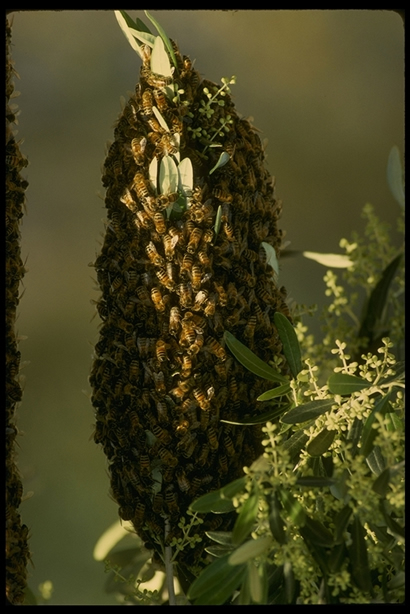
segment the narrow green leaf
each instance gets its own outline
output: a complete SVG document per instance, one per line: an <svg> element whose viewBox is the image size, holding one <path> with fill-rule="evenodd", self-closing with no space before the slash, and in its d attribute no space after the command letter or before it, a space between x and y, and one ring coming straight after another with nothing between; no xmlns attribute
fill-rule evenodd
<svg viewBox="0 0 410 614"><path fill-rule="evenodd" d="M164 118L157 107L153 105L152 110L157 119L159 123L166 132L170 132L169 128Z"/></svg>
<svg viewBox="0 0 410 614"><path fill-rule="evenodd" d="M379 475L386 467L386 462L384 457L381 452L380 447L375 445L369 455L365 458L368 465L371 470L375 475Z"/></svg>
<svg viewBox="0 0 410 614"><path fill-rule="evenodd" d="M221 545L230 546L232 546L232 532L218 531L209 531L205 533L210 539Z"/></svg>
<svg viewBox="0 0 410 614"><path fill-rule="evenodd" d="M266 535L256 539L252 539L240 545L229 557L228 561L229 565L234 566L240 565L253 558L260 556L266 552L272 543L272 539L270 535Z"/></svg>
<svg viewBox="0 0 410 614"><path fill-rule="evenodd" d="M255 524L258 511L259 496L253 493L244 503L236 520L232 533L232 540L234 544L240 544L246 539L252 530Z"/></svg>
<svg viewBox="0 0 410 614"><path fill-rule="evenodd" d="M151 186L156 194L157 193L158 187L158 160L156 156L154 156L149 166L149 178L151 185Z"/></svg>
<svg viewBox="0 0 410 614"><path fill-rule="evenodd" d="M274 315L274 322L278 330L279 335L283 345L283 350L287 361L291 370L293 377L296 378L298 374L302 369L301 352L299 342L294 328L287 317L277 311Z"/></svg>
<svg viewBox="0 0 410 614"><path fill-rule="evenodd" d="M254 603L262 605L267 603L268 586L268 582L266 568L266 562L261 562L258 566L253 559L248 562L248 571L250 590L251 598Z"/></svg>
<svg viewBox="0 0 410 614"><path fill-rule="evenodd" d="M251 372L267 380L276 382L287 383L288 379L273 369L258 357L248 348L234 337L229 331L225 331L224 336L227 346L237 360Z"/></svg>
<svg viewBox="0 0 410 614"><path fill-rule="evenodd" d="M170 56L176 70L178 70L177 62L173 48L170 40L165 32L161 26L153 16L149 12L145 10L144 12L153 24L157 30ZM159 74L164 74L163 72Z"/></svg>
<svg viewBox="0 0 410 614"><path fill-rule="evenodd" d="M277 278L279 277L279 264L277 256L276 251L273 246L265 242L261 242L262 247L264 248L267 255L267 257L266 264L272 267L272 268L276 274Z"/></svg>
<svg viewBox="0 0 410 614"><path fill-rule="evenodd" d="M234 571L228 562L230 554L228 554L216 560L206 567L196 580L190 586L187 597L190 601L194 600L196 605L221 605L229 598L232 593L240 584L243 578L246 569L245 565L239 566Z"/></svg>
<svg viewBox="0 0 410 614"><path fill-rule="evenodd" d="M172 73L171 66L168 55L165 49L163 41L160 37L156 37L153 49L152 49L150 61L151 71L155 74L160 75L166 77L172 77Z"/></svg>
<svg viewBox="0 0 410 614"><path fill-rule="evenodd" d="M296 483L298 486L307 487L318 487L322 488L332 486L337 481L333 478L322 476L302 476L296 479Z"/></svg>
<svg viewBox="0 0 410 614"><path fill-rule="evenodd" d="M331 393L336 394L343 396L350 395L353 393L369 387L373 384L359 377L352 375L340 373L333 373L329 378L327 384Z"/></svg>
<svg viewBox="0 0 410 614"><path fill-rule="evenodd" d="M301 534L303 532L303 537L307 539L311 542L319 546L328 548L334 545L333 535L321 522L306 515L306 520L305 524L301 529Z"/></svg>
<svg viewBox="0 0 410 614"><path fill-rule="evenodd" d="M390 469L389 467L382 471L379 475L374 482L372 488L374 492L382 497L386 497L385 496L389 490L389 485L391 478Z"/></svg>
<svg viewBox="0 0 410 614"><path fill-rule="evenodd" d="M325 428L319 432L317 436L307 445L307 451L310 456L314 457L318 457L325 453L333 442L334 438L336 434L336 430L329 430Z"/></svg>
<svg viewBox="0 0 410 614"><path fill-rule="evenodd" d="M293 435L282 444L282 448L288 451L292 459L297 455L304 446L308 440L309 436L305 434L303 429L300 429L293 434Z"/></svg>
<svg viewBox="0 0 410 614"><path fill-rule="evenodd" d="M135 27L133 20L129 17L125 11L114 10L114 13L119 25L132 48L135 50L142 59L142 55L140 50L139 45L136 41L130 30L134 26ZM131 22L131 26L129 22Z"/></svg>
<svg viewBox="0 0 410 614"><path fill-rule="evenodd" d="M253 418L252 417L234 421L232 420L220 420L221 422L236 425L243 425L241 426L251 425L264 424L269 421L273 421L280 417L287 409L288 405L285 405L276 407L268 411L258 415Z"/></svg>
<svg viewBox="0 0 410 614"><path fill-rule="evenodd" d="M247 480L246 475L231 482L225 486L220 489L221 497L230 499L240 492L244 490Z"/></svg>
<svg viewBox="0 0 410 614"><path fill-rule="evenodd" d="M290 561L286 561L283 566L283 574L285 587L286 603L289 604L294 601L296 588L295 582L295 578L291 562Z"/></svg>
<svg viewBox="0 0 410 614"><path fill-rule="evenodd" d="M389 187L393 196L400 206L404 209L405 203L404 180L400 154L399 150L397 146L393 146L389 155L387 167L387 179Z"/></svg>
<svg viewBox="0 0 410 614"><path fill-rule="evenodd" d="M328 558L328 567L331 574L337 573L340 570L345 559L348 554L344 540L342 542L335 545L329 553Z"/></svg>
<svg viewBox="0 0 410 614"><path fill-rule="evenodd" d="M341 542L344 543L344 535L346 531L350 521L352 514L352 509L347 503L337 514L335 520L335 536L334 540L336 544Z"/></svg>
<svg viewBox="0 0 410 614"><path fill-rule="evenodd" d="M358 335L359 338L368 338L370 343L373 341L377 328L378 324L382 316L386 303L390 286L403 255L402 253L396 256L384 270L380 279L373 290L369 298L362 323Z"/></svg>
<svg viewBox="0 0 410 614"><path fill-rule="evenodd" d="M220 545L212 545L205 548L205 551L215 557L220 558L226 555L226 554L230 554L233 551L234 547L232 544L228 545L222 545L218 544Z"/></svg>
<svg viewBox="0 0 410 614"><path fill-rule="evenodd" d="M271 532L273 537L280 545L284 545L287 541L284 527L285 525L284 521L280 513L282 507L280 503L276 492L273 492L268 500L269 511L269 515L268 519Z"/></svg>
<svg viewBox="0 0 410 614"><path fill-rule="evenodd" d="M178 165L179 179L179 188L187 197L191 197L193 186L193 170L192 163L189 157L185 157Z"/></svg>
<svg viewBox="0 0 410 614"><path fill-rule="evenodd" d="M223 206L219 205L217 211L214 227L215 236L217 236L219 232L221 224L222 211L222 207Z"/></svg>
<svg viewBox="0 0 410 614"><path fill-rule="evenodd" d="M159 172L159 178L160 194L166 194L171 193L177 191L179 175L178 177L178 170L176 164L171 156L163 156L160 163Z"/></svg>
<svg viewBox="0 0 410 614"><path fill-rule="evenodd" d="M285 385L278 386L261 394L257 399L259 401L267 401L278 397L283 396L289 393L291 389L289 384L283 384Z"/></svg>
<svg viewBox="0 0 410 614"><path fill-rule="evenodd" d="M317 400L308 402L298 406L290 410L281 418L281 422L288 424L295 424L305 422L314 419L330 410L335 403L333 399L325 399L321 400Z"/></svg>
<svg viewBox="0 0 410 614"><path fill-rule="evenodd" d="M309 259L311 259L327 267L334 268L347 268L353 265L353 263L347 255L340 254L326 253L320 253L307 251L303 251L303 256Z"/></svg>
<svg viewBox="0 0 410 614"><path fill-rule="evenodd" d="M362 525L359 517L355 514L351 528L351 535L352 543L349 549L352 568L352 579L359 588L365 592L372 592L372 584L368 559L367 546L365 538L365 531Z"/></svg>
<svg viewBox="0 0 410 614"><path fill-rule="evenodd" d="M296 526L300 527L304 525L306 520L306 515L304 510L302 506L292 494L284 488L280 488L278 491L279 497L281 501L283 506L287 512L289 516Z"/></svg>
<svg viewBox="0 0 410 614"><path fill-rule="evenodd" d="M221 153L219 158L217 162L213 168L209 171L209 175L211 175L214 171L228 163L230 159L230 157L228 153L224 151L224 152Z"/></svg>
<svg viewBox="0 0 410 614"><path fill-rule="evenodd" d="M208 493L200 497L191 503L190 508L192 511L202 513L212 512L215 513L224 513L229 512L235 509L233 505L231 500L227 499L221 499L220 490Z"/></svg>
<svg viewBox="0 0 410 614"><path fill-rule="evenodd" d="M155 41L157 37L149 33L137 30L130 30L131 34L143 44L147 45L152 48L154 47Z"/></svg>
<svg viewBox="0 0 410 614"><path fill-rule="evenodd" d="M392 410L390 403L391 392L390 392L384 396L375 404L364 425L360 442L361 442L360 453L365 457L367 457L373 449L373 443L377 433L377 429L372 428L376 421L377 414L383 416L387 413Z"/></svg>

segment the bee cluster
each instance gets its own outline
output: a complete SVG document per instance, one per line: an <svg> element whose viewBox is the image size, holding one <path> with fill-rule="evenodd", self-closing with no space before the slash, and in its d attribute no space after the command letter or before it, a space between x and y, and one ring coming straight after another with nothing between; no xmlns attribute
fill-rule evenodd
<svg viewBox="0 0 410 614"><path fill-rule="evenodd" d="M102 321L90 378L93 405L96 411L95 442L102 445L109 462L112 495L119 505L119 517L130 521L148 546L160 553L164 543L165 517L171 524L168 540L179 535L178 521L197 496L216 489L243 475L242 467L251 463L261 452L261 431L258 427L231 425L220 420L236 421L259 413L257 398L266 388L266 383L249 372L229 354L223 341L226 329L266 361L282 349L273 321L275 311L287 312L284 289L278 289L262 241L279 251L282 236L277 224L282 205L275 198L273 181L264 165L264 151L259 137L249 121L239 117L228 94L213 114L200 113L208 99L206 93L218 91L216 84L201 79L188 57L181 55L173 43L177 67L172 79L151 72L149 48L145 48L139 82L118 120L104 166L102 182L106 189L107 226L103 247L94 264L102 294L96 308ZM152 160L177 156L190 158L193 169L193 186L185 207L172 209L182 195L177 191L159 193L150 180L149 169ZM232 515L208 515L202 530L227 529L232 523ZM229 162L213 171L222 150L229 154ZM171 82L177 95L172 99L164 94ZM169 127L168 131L158 119L158 111ZM220 147L210 147L214 135Z"/></svg>
<svg viewBox="0 0 410 614"><path fill-rule="evenodd" d="M26 525L22 525L19 510L22 498L23 490L21 479L15 463L15 440L18 432L15 423L15 411L22 397L22 389L19 381L20 355L15 327L17 307L19 303L20 284L25 271L21 257L20 242L20 222L25 202L25 191L29 183L21 177L20 172L28 163L26 158L21 153L13 131L17 111L16 106L8 103L14 92L13 76L16 74L9 53L11 38L11 25L6 19L6 40L7 44L6 69L6 221L6 392L6 593L9 604L16 605L23 603L27 572L26 567L30 555L28 547L28 530Z"/></svg>

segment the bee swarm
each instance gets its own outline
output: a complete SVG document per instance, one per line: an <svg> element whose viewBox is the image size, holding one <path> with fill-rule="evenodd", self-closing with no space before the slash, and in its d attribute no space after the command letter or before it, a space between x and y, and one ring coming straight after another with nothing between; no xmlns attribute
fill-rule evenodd
<svg viewBox="0 0 410 614"><path fill-rule="evenodd" d="M102 445L109 462L112 495L118 503L120 518L131 521L138 535L160 555L164 544L164 518L168 517L171 529L167 540L180 535L179 520L194 499L243 475L242 467L250 464L261 454L261 428L237 426L219 421L244 419L261 411L256 398L267 389L266 383L245 369L226 349L223 336L226 329L266 361L281 352L281 344L272 320L276 310L287 314L284 289L278 289L261 242L269 243L279 253L281 234L277 227L282 205L275 199L273 180L264 166L264 154L260 139L248 120L239 117L228 93L217 95L218 85L201 79L188 57L182 56L173 42L177 65L173 80L150 72L149 48L144 48L144 59L137 88L119 117L104 165L102 181L106 191L107 225L103 246L94 264L102 294L96 308L102 321L91 374L92 402L96 413L95 442ZM193 187L188 199L180 190L161 193L149 178L152 159L179 161L189 157L193 168ZM209 515L204 520L202 531L232 528L232 515ZM213 171L222 151L229 153L229 162ZM205 112L211 92L217 100L211 114ZM178 94L171 100L165 93L170 84ZM193 561L201 555L203 545L190 554ZM170 128L166 130L158 118L158 112Z"/></svg>

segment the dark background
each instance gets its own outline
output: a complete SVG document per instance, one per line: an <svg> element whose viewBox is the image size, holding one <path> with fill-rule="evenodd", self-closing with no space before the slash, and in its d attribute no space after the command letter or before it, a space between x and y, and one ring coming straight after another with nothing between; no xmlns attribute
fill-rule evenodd
<svg viewBox="0 0 410 614"><path fill-rule="evenodd" d="M24 435L19 439L19 466L23 474L25 490L35 494L21 505L23 521L30 527L34 566L30 570L29 585L35 593L40 582L51 580L55 586L51 604L114 604L114 599L103 594L103 564L94 562L91 553L100 534L118 517L116 504L108 497L109 484L103 452L91 440L93 419L88 382L93 344L97 341L98 321L92 301L99 297L88 265L99 251L105 215L100 178L107 142L112 139L114 123L120 111L120 98L135 88L141 62L122 34L112 11L35 11L14 13L12 55L20 78L14 85L22 94L15 100L20 109L18 137L25 139L20 148L31 164L23 172L28 181L27 212L22 224L22 250L27 268L17 324L19 334L28 338L20 343L25 377L23 402L18 411L18 425ZM339 239L365 227L360 213L366 201L373 204L379 217L394 225L399 209L386 184L386 164L391 147L396 144L403 153L404 113L404 40L402 19L394 12L370 10L322 11L194 11L153 11L154 15L204 77L220 83L221 77L238 76L232 92L238 112L253 117L262 139L267 138L268 169L277 179L277 195L284 201L281 224L292 249L340 253ZM290 297L300 303L324 305L324 267L300 257L282 259L280 283L286 286ZM129 11L130 15L147 21L142 11ZM320 340L318 323L312 323L312 329Z"/></svg>

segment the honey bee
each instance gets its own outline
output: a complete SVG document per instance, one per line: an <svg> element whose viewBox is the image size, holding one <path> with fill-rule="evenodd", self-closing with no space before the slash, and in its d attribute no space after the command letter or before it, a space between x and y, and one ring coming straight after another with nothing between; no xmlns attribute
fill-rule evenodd
<svg viewBox="0 0 410 614"><path fill-rule="evenodd" d="M217 433L213 425L209 425L207 431L208 442L211 450L217 450L219 445L218 440Z"/></svg>
<svg viewBox="0 0 410 614"><path fill-rule="evenodd" d="M202 270L200 266L196 264L192 266L192 278L191 276L192 287L194 291L199 291L201 286L202 280Z"/></svg>
<svg viewBox="0 0 410 614"><path fill-rule="evenodd" d="M173 237L172 238L170 234L164 234L163 239L164 252L166 260L170 261L173 260L175 246L178 241L178 236L177 238Z"/></svg>
<svg viewBox="0 0 410 614"><path fill-rule="evenodd" d="M137 171L134 176L133 181L133 187L135 188L138 198L142 201L151 197L148 184L143 174L139 171Z"/></svg>
<svg viewBox="0 0 410 614"><path fill-rule="evenodd" d="M200 419L200 427L202 431L206 430L209 424L210 416L210 410L208 409L203 409L201 410Z"/></svg>
<svg viewBox="0 0 410 614"><path fill-rule="evenodd" d="M196 421L196 412L197 402L192 399L188 398L181 404L180 409L181 413L190 413L195 411L195 415L193 416Z"/></svg>
<svg viewBox="0 0 410 614"><path fill-rule="evenodd" d="M138 137L131 140L131 150L135 163L139 166L143 165L145 160L145 156L144 155L147 142L146 136L141 138Z"/></svg>
<svg viewBox="0 0 410 614"><path fill-rule="evenodd" d="M141 285L142 286L137 286L136 291L135 289L138 298L137 298L142 304L147 306L151 306L151 303L149 293L146 287Z"/></svg>
<svg viewBox="0 0 410 614"><path fill-rule="evenodd" d="M154 244L153 241L150 241L145 248L150 261L154 266L159 267L164 267L165 265L165 261L163 257L158 253L157 249Z"/></svg>
<svg viewBox="0 0 410 614"><path fill-rule="evenodd" d="M162 395L166 395L166 390L164 373L162 371L156 372L154 371L152 374L153 376L155 388L158 394Z"/></svg>
<svg viewBox="0 0 410 614"><path fill-rule="evenodd" d="M193 394L201 409L205 411L210 409L210 402L207 398L204 392L204 391L199 388L195 388L193 391Z"/></svg>
<svg viewBox="0 0 410 614"><path fill-rule="evenodd" d="M254 276L249 273L244 269L238 265L234 265L233 267L233 271L238 280L244 283L250 287L252 288L256 285L256 280Z"/></svg>
<svg viewBox="0 0 410 614"><path fill-rule="evenodd" d="M169 326L169 330L170 334L175 335L176 335L178 331L181 324L181 314L179 309L177 306L173 306L170 311Z"/></svg>
<svg viewBox="0 0 410 614"><path fill-rule="evenodd" d="M176 398L177 399L184 399L182 398L186 395L186 391L178 385L170 390L170 394Z"/></svg>
<svg viewBox="0 0 410 614"><path fill-rule="evenodd" d="M173 82L173 78L161 75L156 74L150 71L145 77L149 85L150 85L155 88L161 88L165 87Z"/></svg>
<svg viewBox="0 0 410 614"><path fill-rule="evenodd" d="M257 320L256 315L251 315L245 327L243 334L245 338L249 341L253 340Z"/></svg>
<svg viewBox="0 0 410 614"><path fill-rule="evenodd" d="M200 262L204 268L204 269L208 269L211 268L212 262L211 258L205 249L202 249L198 251L197 255Z"/></svg>
<svg viewBox="0 0 410 614"><path fill-rule="evenodd" d="M178 463L178 459L172 455L172 454L169 450L162 446L161 445L158 449L158 455L163 463L171 467L175 467Z"/></svg>
<svg viewBox="0 0 410 614"><path fill-rule="evenodd" d="M190 483L187 478L184 469L181 467L177 467L175 471L175 473L179 489L183 492L187 492L188 491L190 487Z"/></svg>
<svg viewBox="0 0 410 614"><path fill-rule="evenodd" d="M186 283L180 283L177 290L180 297L180 301L181 307L186 308L191 306L192 304L192 292L190 286Z"/></svg>
<svg viewBox="0 0 410 614"><path fill-rule="evenodd" d="M175 202L179 197L179 193L177 192L170 192L166 194L160 194L156 200L156 205L159 210L162 211Z"/></svg>
<svg viewBox="0 0 410 614"><path fill-rule="evenodd" d="M155 424L151 426L151 428L152 432L157 439L165 446L169 444L171 442L172 438L170 434L158 424Z"/></svg>
<svg viewBox="0 0 410 614"><path fill-rule="evenodd" d="M208 199L205 203L200 205L191 207L191 217L195 222L199 223L203 222L205 224L211 225L213 220L213 214L212 199Z"/></svg>
<svg viewBox="0 0 410 614"><path fill-rule="evenodd" d="M160 515L161 515L163 510L164 498L162 493L160 492L156 492L153 497L152 504L152 509L155 514Z"/></svg>
<svg viewBox="0 0 410 614"><path fill-rule="evenodd" d="M232 224L228 222L223 222L222 224L223 230L228 241L233 241L234 239L234 230Z"/></svg>
<svg viewBox="0 0 410 614"><path fill-rule="evenodd" d="M136 212L136 218L134 222L138 229L142 228L146 230L150 228L152 224L151 219L151 217L144 211L140 210Z"/></svg>
<svg viewBox="0 0 410 614"><path fill-rule="evenodd" d="M197 334L194 341L189 347L187 351L187 353L190 357L195 356L199 352L203 345L204 341L204 336L201 334Z"/></svg>
<svg viewBox="0 0 410 614"><path fill-rule="evenodd" d="M210 452L210 448L209 443L203 443L201 447L199 454L196 460L197 464L203 467L206 463Z"/></svg>
<svg viewBox="0 0 410 614"><path fill-rule="evenodd" d="M136 202L135 202L129 189L125 187L125 191L123 195L120 199L133 213L136 210L137 206Z"/></svg>
<svg viewBox="0 0 410 614"><path fill-rule="evenodd" d="M222 452L223 453L219 453L218 461L219 467L218 471L220 475L225 475L228 471L228 460L226 454Z"/></svg>
<svg viewBox="0 0 410 614"><path fill-rule="evenodd" d="M225 449L229 457L234 457L236 453L232 439L228 433L224 433L223 437L223 441Z"/></svg>
<svg viewBox="0 0 410 614"><path fill-rule="evenodd" d="M214 282L214 286L218 294L219 302L222 308L226 306L228 301L228 297L227 293L224 288L223 285L215 281Z"/></svg>
<svg viewBox="0 0 410 614"><path fill-rule="evenodd" d="M155 227L156 232L160 235L162 235L166 233L166 226L163 214L160 212L156 212L153 216L153 220Z"/></svg>
<svg viewBox="0 0 410 614"><path fill-rule="evenodd" d="M177 450L180 451L185 458L190 458L193 454L197 445L197 439L196 434L192 433L193 432L188 431L183 437L177 445Z"/></svg>
<svg viewBox="0 0 410 614"><path fill-rule="evenodd" d="M144 521L145 513L145 504L141 501L139 501L135 507L135 511L133 519L132 517L132 522L135 528L138 529L142 527Z"/></svg>
<svg viewBox="0 0 410 614"><path fill-rule="evenodd" d="M209 229L205 229L202 236L202 243L208 244L207 243L213 244L212 243L214 235L214 231L213 230L208 228Z"/></svg>
<svg viewBox="0 0 410 614"><path fill-rule="evenodd" d="M171 291L175 289L175 284L171 278L168 273L168 269L161 268L155 272L161 284Z"/></svg>
<svg viewBox="0 0 410 614"><path fill-rule="evenodd" d="M155 287L154 286L151 290L151 295L152 301L156 310L162 313L165 311L166 306L159 288Z"/></svg>
<svg viewBox="0 0 410 614"><path fill-rule="evenodd" d="M179 515L180 511L178 505L178 499L173 487L174 486L168 486L165 491L165 503L171 516Z"/></svg>
<svg viewBox="0 0 410 614"><path fill-rule="evenodd" d="M145 89L142 95L142 113L144 117L148 119L148 118L152 117L153 113L152 109L153 103L153 97L152 90L148 88L146 89Z"/></svg>
<svg viewBox="0 0 410 614"><path fill-rule="evenodd" d="M180 269L181 273L183 273L191 271L193 265L194 259L194 257L192 253L185 253L183 257Z"/></svg>
<svg viewBox="0 0 410 614"><path fill-rule="evenodd" d="M204 312L207 317L212 317L215 313L217 301L217 298L215 294L212 294L207 300L204 308Z"/></svg>
<svg viewBox="0 0 410 614"><path fill-rule="evenodd" d="M171 133L167 132L162 135L159 147L160 147L164 155L172 155L177 153L179 149L177 140L175 138Z"/></svg>
<svg viewBox="0 0 410 614"><path fill-rule="evenodd" d="M219 200L223 202L230 203L233 201L233 196L226 188L226 187L219 185L221 186L216 186L213 190L212 194Z"/></svg>
<svg viewBox="0 0 410 614"><path fill-rule="evenodd" d="M193 344L195 340L196 336L194 328L187 323L187 318L185 317L181 322L182 330L179 341L181 348L187 348Z"/></svg>
<svg viewBox="0 0 410 614"><path fill-rule="evenodd" d="M194 311L199 311L204 304L205 302L208 298L208 291L204 290L201 290L196 294L193 307L192 307Z"/></svg>
<svg viewBox="0 0 410 614"><path fill-rule="evenodd" d="M165 112L169 108L167 100L163 90L158 88L155 88L153 92L154 98L158 108L161 112Z"/></svg>
<svg viewBox="0 0 410 614"><path fill-rule="evenodd" d="M177 426L176 425L175 433L177 437L181 437L185 435L188 431L190 425L189 421L185 420L183 420L179 422Z"/></svg>
<svg viewBox="0 0 410 614"><path fill-rule="evenodd" d="M186 354L184 354L182 359L182 363L181 372L182 377L187 378L190 376L192 368L192 361L191 357Z"/></svg>
<svg viewBox="0 0 410 614"><path fill-rule="evenodd" d="M216 356L222 361L225 361L227 357L226 351L225 350L219 342L214 338L210 336L206 339L206 346L209 351Z"/></svg>
<svg viewBox="0 0 410 614"><path fill-rule="evenodd" d="M129 373L130 381L136 381L138 380L139 372L140 372L138 360L133 359L130 363L129 368Z"/></svg>
<svg viewBox="0 0 410 614"><path fill-rule="evenodd" d="M227 369L225 361L220 361L222 362L216 362L214 366L215 372L216 370L218 380L224 382L227 380Z"/></svg>
<svg viewBox="0 0 410 614"><path fill-rule="evenodd" d="M144 477L146 477L150 476L151 472L151 467L150 462L149 455L145 453L141 453L140 456L139 461L140 475Z"/></svg>
<svg viewBox="0 0 410 614"><path fill-rule="evenodd" d="M150 127L153 132L158 134L162 134L164 133L164 129L159 122L155 118L151 117L146 120ZM161 140L160 143L162 141L162 137L161 136Z"/></svg>
<svg viewBox="0 0 410 614"><path fill-rule="evenodd" d="M198 246L201 239L203 233L202 229L198 227L194 227L189 237L189 239L187 247L187 251L192 254L198 249Z"/></svg>

